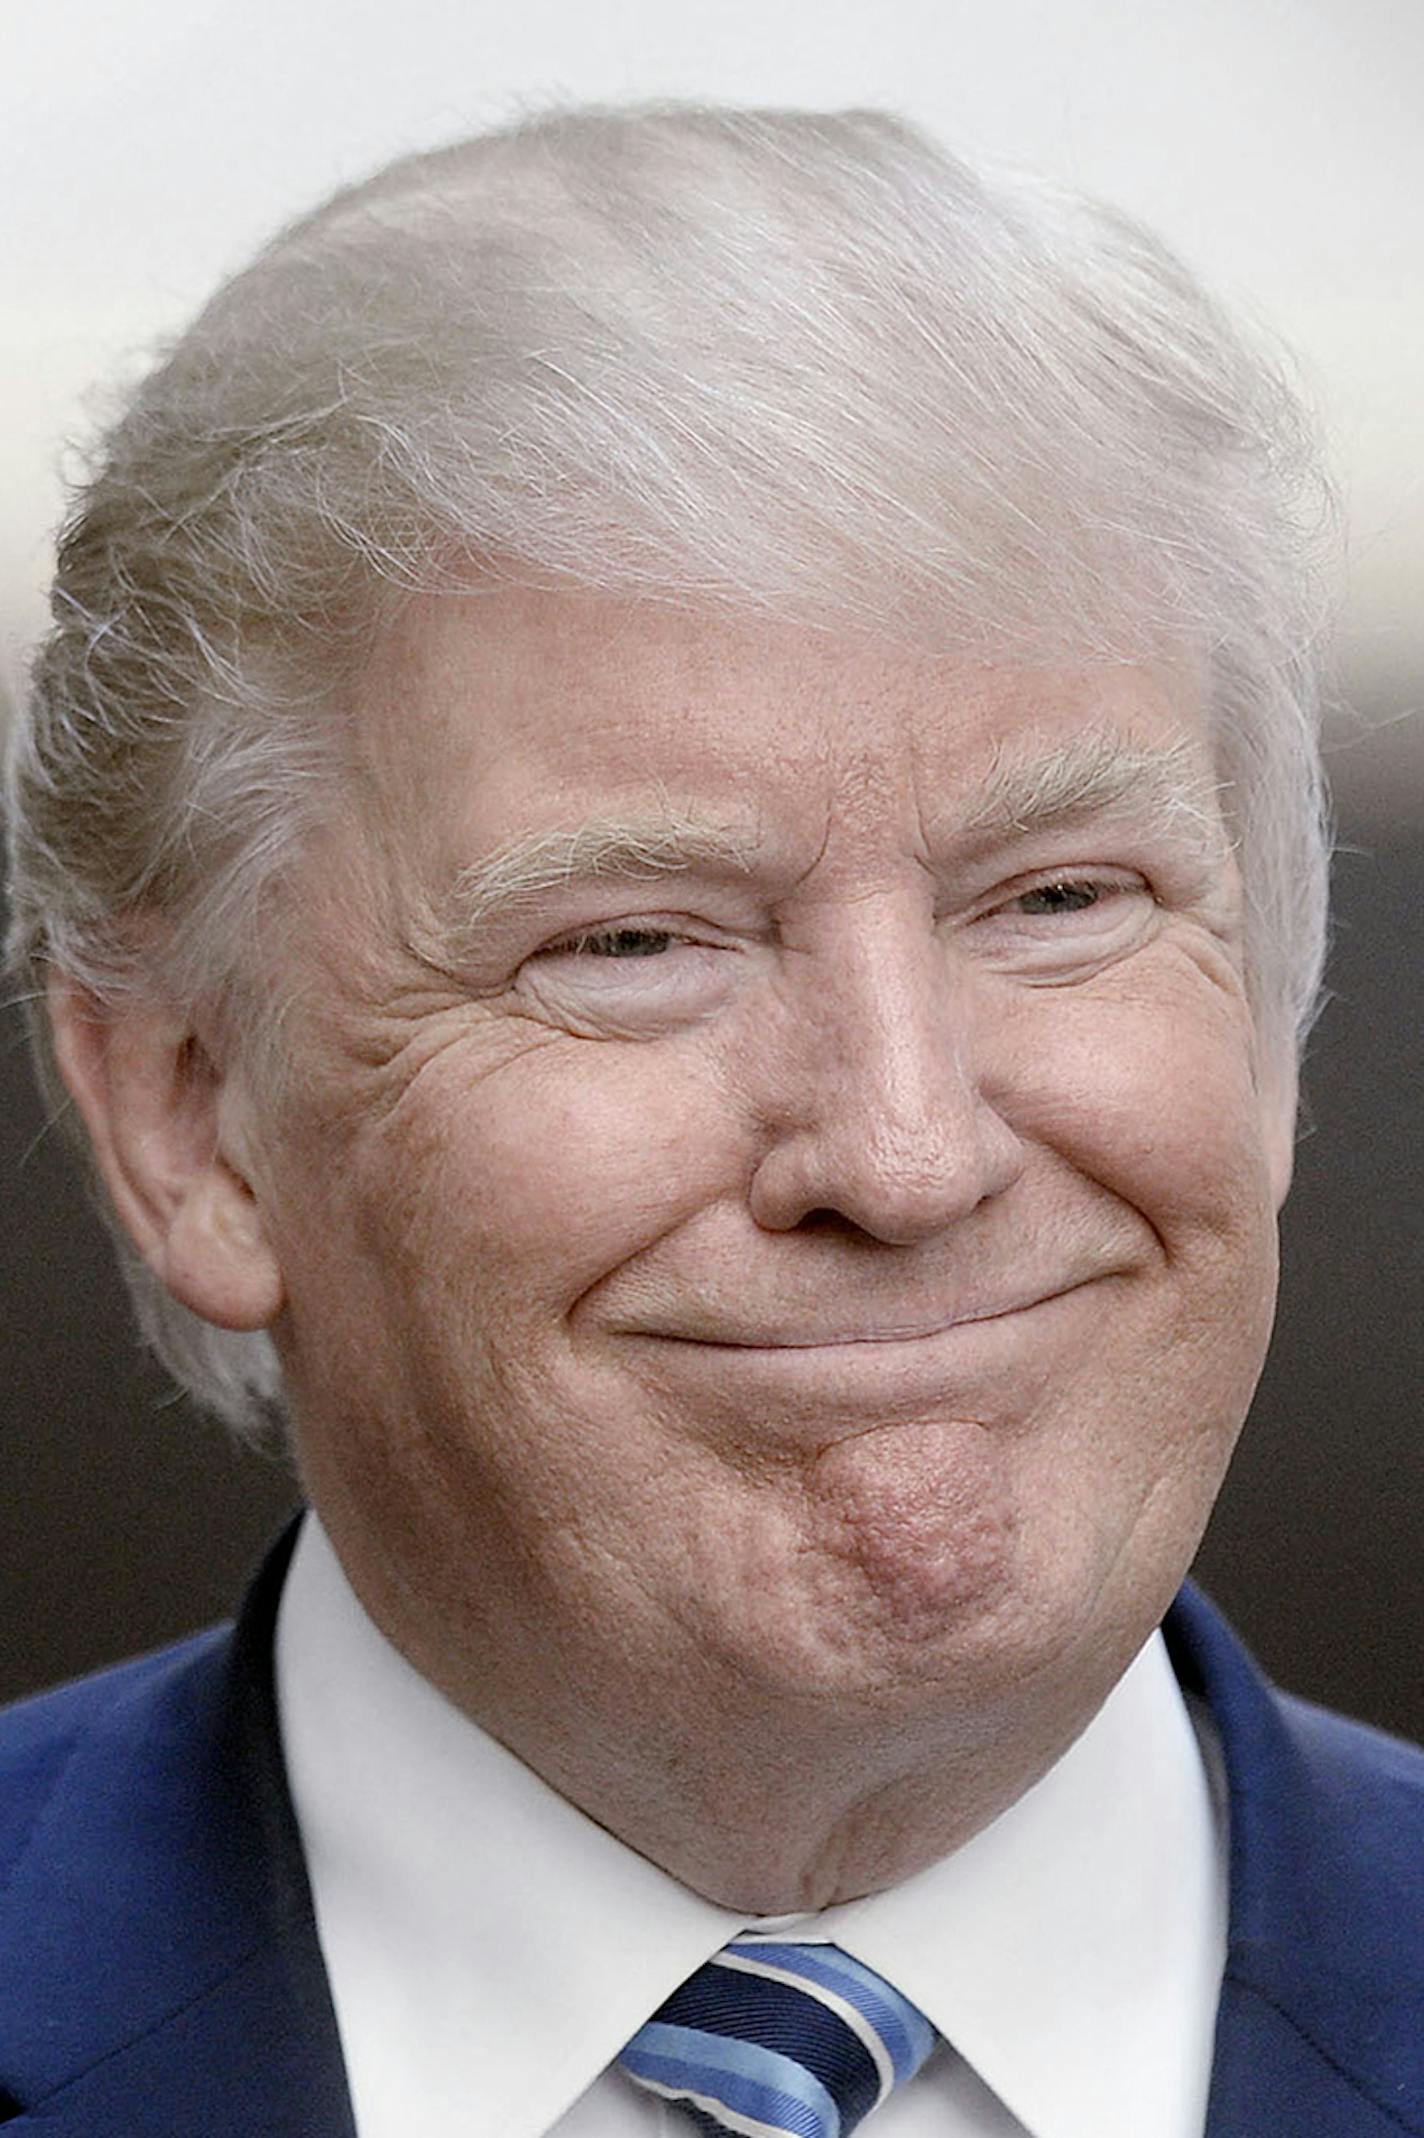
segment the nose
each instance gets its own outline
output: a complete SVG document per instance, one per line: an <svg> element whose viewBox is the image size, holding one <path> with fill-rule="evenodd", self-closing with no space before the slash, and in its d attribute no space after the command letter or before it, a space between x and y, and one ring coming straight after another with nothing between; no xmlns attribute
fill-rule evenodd
<svg viewBox="0 0 1424 2138"><path fill-rule="evenodd" d="M780 1029L771 1038L771 1103L765 1114L771 1139L752 1176L750 1211L758 1225L777 1232L834 1218L885 1243L909 1245L931 1238L1010 1186L1024 1168L1024 1146L985 1088L983 1013L976 976L963 970L961 954L938 939L921 916L861 914L830 942L803 956L782 992Z"/></svg>

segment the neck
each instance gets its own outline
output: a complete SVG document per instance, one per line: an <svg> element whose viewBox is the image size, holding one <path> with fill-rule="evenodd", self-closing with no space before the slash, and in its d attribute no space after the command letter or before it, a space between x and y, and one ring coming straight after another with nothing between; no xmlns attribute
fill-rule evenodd
<svg viewBox="0 0 1424 2138"><path fill-rule="evenodd" d="M812 1912L888 1888L963 1846L1041 1778L1086 1726L1128 1658L1124 1656L1085 1695L1081 1679L1051 1671L966 1714L952 1699L929 1705L881 1694L849 1702L760 1689L692 1652L656 1675L643 1668L620 1680L604 1675L594 1713L580 1664L535 1647L521 1668L497 1673L484 1643L465 1653L448 1641L449 1622L401 1612L375 1587L356 1584L367 1613L421 1675L584 1814L705 1899L747 1916Z"/></svg>

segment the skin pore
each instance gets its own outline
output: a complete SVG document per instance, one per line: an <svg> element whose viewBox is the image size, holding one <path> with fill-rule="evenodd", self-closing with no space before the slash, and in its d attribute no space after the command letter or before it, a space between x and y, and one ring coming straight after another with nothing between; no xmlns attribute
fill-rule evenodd
<svg viewBox="0 0 1424 2138"><path fill-rule="evenodd" d="M366 677L350 791L294 890L282 972L292 1064L278 1102L226 1079L219 1153L242 1214L199 1277L169 1249L166 1280L217 1320L270 1320L284 1357L304 1478L359 1596L416 1667L594 1818L709 1897L762 1913L818 1906L891 1883L964 1841L1033 1782L1086 1724L1168 1604L1194 1551L1261 1366L1274 1293L1274 1213L1289 1173L1290 1103L1263 1064L1241 974L1239 884L1217 805L1203 714L1181 673L1144 667L1000 668L590 596L503 591L413 601Z"/></svg>

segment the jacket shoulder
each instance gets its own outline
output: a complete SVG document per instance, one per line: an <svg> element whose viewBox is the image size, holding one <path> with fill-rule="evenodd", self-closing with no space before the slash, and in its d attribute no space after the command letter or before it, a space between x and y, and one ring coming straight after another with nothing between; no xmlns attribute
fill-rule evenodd
<svg viewBox="0 0 1424 2138"><path fill-rule="evenodd" d="M273 1669L276 1612L293 1532L287 1533L257 1576L237 1622L0 1711L0 2124L42 2128L53 2138L165 2138L178 2129L215 2138L354 2138L340 2049L283 1762Z"/></svg>
<svg viewBox="0 0 1424 2138"><path fill-rule="evenodd" d="M1424 1753L1411 1745L1282 1693L1270 1685L1203 1597L1188 1588L1164 1628L1183 1689L1204 1698L1221 1744L1229 1793L1230 1919L1208 2130L1213 2138L1258 2131L1309 2130L1318 2138L1397 2138L1400 2132L1424 2134Z"/></svg>
<svg viewBox="0 0 1424 2138"><path fill-rule="evenodd" d="M1289 1728L1306 1758L1321 1777L1344 1781L1361 1776L1388 1792L1400 1791L1424 1807L1424 1747L1289 1694L1279 1693L1277 1698Z"/></svg>
<svg viewBox="0 0 1424 2138"><path fill-rule="evenodd" d="M1342 1887L1371 1902L1387 1920L1424 1925L1424 1748L1288 1695L1277 1695L1279 1710L1298 1757L1316 1817L1331 1839L1329 1862L1338 1897ZM1337 1924L1348 1952L1351 1926L1344 1920ZM1357 1917L1353 1927L1357 1940L1361 1926Z"/></svg>
<svg viewBox="0 0 1424 2138"><path fill-rule="evenodd" d="M126 1725L154 1703L162 1703L176 1683L217 1663L231 1632L226 1626L207 1630L168 1647L22 1699L0 1709L0 1886L4 1883L28 1845L52 1794L80 1747L115 1731L126 1736Z"/></svg>
<svg viewBox="0 0 1424 2138"><path fill-rule="evenodd" d="M1308 1926L1316 1957L1349 1970L1369 1949L1361 1930L1375 1915L1396 1925L1395 1967L1424 1982L1424 1749L1291 1695L1271 1685L1209 1603L1188 1585L1164 1625L1182 1687L1204 1699L1222 1740L1229 1782L1236 1932L1250 1939Z"/></svg>

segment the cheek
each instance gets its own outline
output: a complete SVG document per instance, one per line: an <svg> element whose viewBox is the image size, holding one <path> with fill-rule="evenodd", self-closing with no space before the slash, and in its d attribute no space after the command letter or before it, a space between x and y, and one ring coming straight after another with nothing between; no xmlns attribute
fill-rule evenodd
<svg viewBox="0 0 1424 2138"><path fill-rule="evenodd" d="M1016 1126L1138 1212L1171 1257L1212 1242L1249 1244L1274 1235L1270 1103L1260 1088L1254 1039L1247 1011L1236 990L1209 986L1190 968L1138 992L1125 972L1115 991L1088 997L1064 993L1037 1006L1040 1013L1018 1035L1015 1058L1024 1068L1014 1101Z"/></svg>
<svg viewBox="0 0 1424 2138"><path fill-rule="evenodd" d="M1147 1368L1153 1388L1153 1429L1140 1451L1148 1476L1181 1462L1185 1484L1195 1470L1215 1488L1263 1364L1274 1310L1277 1269L1276 1199L1273 1184L1270 1099L1260 1088L1253 1031L1247 1011L1234 990L1207 986L1190 966L1144 1001L1127 994L1097 1008L1090 1032L1061 1032L1056 1059L1071 1066L1058 1132L1060 1152L1138 1216L1150 1247L1141 1296L1142 1323L1115 1369L1126 1385Z"/></svg>
<svg viewBox="0 0 1424 2138"><path fill-rule="evenodd" d="M1064 1393L1065 1410L1097 1421L1087 1438L1075 1430L1064 1438L1089 1476L1105 1461L1134 1501L1160 1496L1159 1515L1170 1526L1179 1505L1199 1505L1202 1520L1224 1470L1263 1364L1274 1311L1277 1269L1276 1206L1270 1152L1270 1102L1258 1087L1253 1031L1243 1005L1226 989L1205 987L1187 970L1176 987L1052 1006L1053 1034L1040 1033L1040 1060L1053 1066L1026 1101L1034 1136L1069 1170L1058 1176L1071 1200L1085 1179L1133 1216L1142 1248L1136 1279ZM1138 1421L1130 1432L1114 1426L1114 1414Z"/></svg>
<svg viewBox="0 0 1424 2138"><path fill-rule="evenodd" d="M497 1298L523 1317L562 1311L611 1270L724 1189L739 1162L735 1138L706 1076L675 1051L558 1039L537 1045L490 1073L473 1045L453 1045L432 1062L382 1123L357 1137L347 1168L359 1232L367 1250L426 1299L442 1280L466 1296L477 1290L486 1310Z"/></svg>

